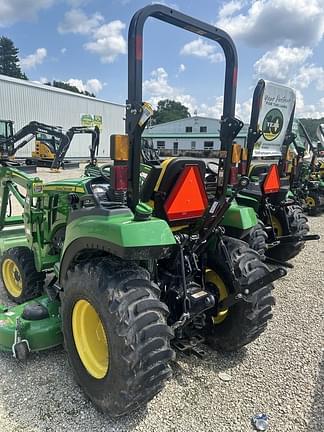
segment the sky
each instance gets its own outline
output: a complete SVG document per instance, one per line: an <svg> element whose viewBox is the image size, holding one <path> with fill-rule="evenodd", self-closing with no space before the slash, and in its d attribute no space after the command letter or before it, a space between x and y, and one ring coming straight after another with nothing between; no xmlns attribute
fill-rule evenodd
<svg viewBox="0 0 324 432"><path fill-rule="evenodd" d="M0 34L11 38L20 51L21 67L30 79L39 82L58 80L68 82L82 90L94 92L98 98L124 104L127 97L127 32L129 23L136 10L153 2L145 0L0 0ZM324 116L324 0L169 0L159 2L227 31L235 41L239 62L237 103L236 114L247 122L250 113L253 90L259 78L282 83L295 88L297 96L297 116L318 118ZM217 44L187 31L178 29L155 19L149 19L145 26L144 39L144 68L143 81L144 99L155 105L159 99L174 99L186 105L192 114L220 118L222 110L225 62L221 47Z"/></svg>

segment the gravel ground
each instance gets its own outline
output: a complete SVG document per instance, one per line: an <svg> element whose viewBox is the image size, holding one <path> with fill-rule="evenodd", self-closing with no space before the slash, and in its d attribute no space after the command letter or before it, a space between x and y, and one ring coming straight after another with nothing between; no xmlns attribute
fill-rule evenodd
<svg viewBox="0 0 324 432"><path fill-rule="evenodd" d="M252 431L251 416L261 411L269 415L271 431L289 431L307 432L324 430L324 350L323 346L324 276L324 216L310 219L311 231L323 235L320 242L309 242L300 255L292 261L295 266L285 278L275 284L276 305L273 318L267 330L259 339L237 354L225 355L209 351L204 361L193 357L180 357L173 365L174 375L165 388L149 405L147 409L119 420L112 420L97 411L75 383L63 349L59 348L48 352L32 355L25 365L16 361L8 354L0 353L0 432L87 431L146 431L175 431L179 432L198 431L245 432ZM219 379L219 372L225 372L231 376L229 383ZM64 177L79 175L78 169L64 173ZM53 176L42 169L41 177L48 178ZM0 296L3 302L7 301L1 285Z"/></svg>

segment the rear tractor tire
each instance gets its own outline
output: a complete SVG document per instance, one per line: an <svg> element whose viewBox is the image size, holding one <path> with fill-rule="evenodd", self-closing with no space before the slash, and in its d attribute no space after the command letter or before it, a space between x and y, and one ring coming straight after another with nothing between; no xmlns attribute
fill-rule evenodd
<svg viewBox="0 0 324 432"><path fill-rule="evenodd" d="M148 271L132 263L106 257L91 259L87 264L77 265L68 271L67 276L63 284L62 303L62 321L65 346L76 380L87 395L98 408L113 417L125 415L150 401L163 387L165 382L171 375L170 361L174 359L174 352L169 345L173 334L166 322L168 307L159 300L159 288L150 281Z"/></svg>
<svg viewBox="0 0 324 432"><path fill-rule="evenodd" d="M214 349L226 352L237 351L243 347L256 339L265 331L268 322L272 317L272 306L275 305L275 300L272 294L273 285L269 284L257 290L254 294L252 302L241 301L235 304L226 310L218 312L211 310L208 317L208 321L204 331L207 343ZM224 237L224 241L226 245L240 284L250 283L266 275L269 271L266 265L262 262L258 253L250 248L243 242L233 238ZM206 273L206 279L207 289L213 291L220 301L227 297L229 294L234 292L234 287L230 285L230 278L229 271L224 263L224 259L218 247L217 246L214 255L209 257L209 268Z"/></svg>
<svg viewBox="0 0 324 432"><path fill-rule="evenodd" d="M33 252L28 247L16 247L7 250L2 257L1 262L1 275L3 282L3 284L9 298L15 302L20 304L37 297L42 294L45 277L45 273L37 271L35 267L34 256Z"/></svg>
<svg viewBox="0 0 324 432"><path fill-rule="evenodd" d="M250 229L247 235L247 236L241 239L247 243L248 243L249 247L254 250L258 252L261 258L264 259L265 257L265 253L267 249L267 246L268 236L264 228L263 222L259 222L259 223Z"/></svg>
<svg viewBox="0 0 324 432"><path fill-rule="evenodd" d="M277 260L284 262L289 260L293 258L299 254L305 245L305 241L297 241L287 243L283 243L268 249L266 255ZM307 235L309 231L309 227L307 223L307 218L303 212L301 206L295 204L287 207L288 215L288 223L290 228L291 234L296 235ZM278 213L275 217L277 233L280 236L289 234L289 232L284 229L284 224L282 220L282 216Z"/></svg>
<svg viewBox="0 0 324 432"><path fill-rule="evenodd" d="M318 194L315 192L310 192L306 198L305 200L307 207L307 211L310 216L316 216L319 214L319 210L318 209L321 204L320 198Z"/></svg>

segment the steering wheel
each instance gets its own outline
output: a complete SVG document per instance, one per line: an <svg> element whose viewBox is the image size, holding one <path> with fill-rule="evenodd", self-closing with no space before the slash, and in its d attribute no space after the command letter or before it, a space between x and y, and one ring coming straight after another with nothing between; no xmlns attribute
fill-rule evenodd
<svg viewBox="0 0 324 432"><path fill-rule="evenodd" d="M219 174L218 173L218 169L219 165L217 162L211 161L207 163L207 167L210 172L211 173L215 175ZM212 166L216 166L217 167L216 169Z"/></svg>
<svg viewBox="0 0 324 432"><path fill-rule="evenodd" d="M110 171L111 165L109 164L105 164L100 166L99 167L99 171L102 177L109 183L110 181Z"/></svg>

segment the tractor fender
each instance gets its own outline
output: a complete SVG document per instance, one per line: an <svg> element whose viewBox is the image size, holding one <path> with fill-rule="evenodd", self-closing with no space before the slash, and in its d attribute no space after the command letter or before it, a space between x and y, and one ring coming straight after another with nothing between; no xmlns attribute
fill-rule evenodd
<svg viewBox="0 0 324 432"><path fill-rule="evenodd" d="M254 209L251 207L241 206L236 203L232 203L228 210L226 212L221 225L242 230L246 230L252 228L258 223L257 216Z"/></svg>
<svg viewBox="0 0 324 432"><path fill-rule="evenodd" d="M168 224L161 219L153 218L143 221L135 221L132 214L109 217L97 215L81 217L73 220L67 225L65 239L60 262L59 277L60 281L64 278L67 270L83 251L98 251L111 254L125 260L142 260L159 259L167 256L171 248L176 244L174 236Z"/></svg>
<svg viewBox="0 0 324 432"><path fill-rule="evenodd" d="M261 199L256 199L258 198L253 197L243 194L238 194L236 198L236 203L242 207L242 208L246 207L250 207L255 210L254 211L258 213L262 196Z"/></svg>

